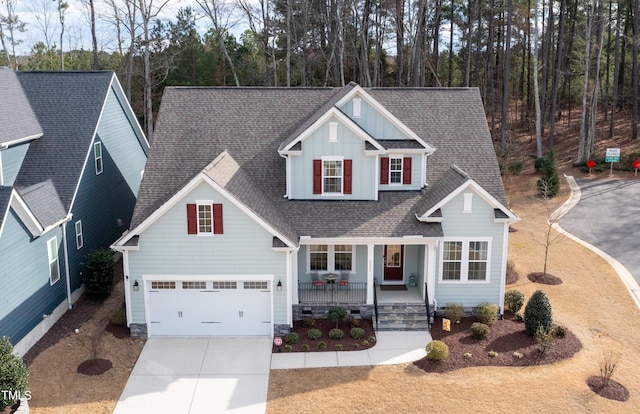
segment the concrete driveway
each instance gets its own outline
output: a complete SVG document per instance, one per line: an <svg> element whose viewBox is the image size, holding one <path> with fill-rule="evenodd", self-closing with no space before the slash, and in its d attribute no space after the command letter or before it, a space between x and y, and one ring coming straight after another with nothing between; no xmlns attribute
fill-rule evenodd
<svg viewBox="0 0 640 414"><path fill-rule="evenodd" d="M573 181L572 177L567 177L572 188L572 196L569 203L568 210L559 222L561 228L582 241L586 242L587 247L596 247L596 251L614 266L627 286L640 305L640 292L638 288L640 281L640 180L588 180L582 179Z"/></svg>
<svg viewBox="0 0 640 414"><path fill-rule="evenodd" d="M173 414L228 413L249 414L265 412L271 359L271 340L267 338L152 338L148 339L125 387L114 412L116 414L163 413Z"/></svg>

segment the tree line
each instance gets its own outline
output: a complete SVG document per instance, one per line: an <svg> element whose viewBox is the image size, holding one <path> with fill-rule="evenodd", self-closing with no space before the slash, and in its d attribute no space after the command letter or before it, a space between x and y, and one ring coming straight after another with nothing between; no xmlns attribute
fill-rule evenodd
<svg viewBox="0 0 640 414"><path fill-rule="evenodd" d="M173 18L164 18L161 12L178 0L72 0L83 6L92 40L91 50L74 49L63 43L69 4L63 0L27 0L38 23L33 27L26 26L16 11L17 0L0 0L0 61L16 69L62 70L115 69L133 106L152 139L154 118L164 86L177 85L281 86L340 86L352 81L366 87L478 87L486 108L489 125L499 154L508 154L514 129L530 129L535 137L538 158L557 145L556 128L560 118L580 119L580 138L575 161L585 161L593 155L596 140L604 134L596 130L596 117L603 116L609 127L605 137L613 137L620 110L631 112L630 140L638 141L638 30L639 0L287 0L195 0L181 8ZM109 50L98 47L96 18L109 24L115 38ZM17 56L19 34L27 30L40 40L31 46L29 56ZM245 29L237 38L238 26Z"/></svg>

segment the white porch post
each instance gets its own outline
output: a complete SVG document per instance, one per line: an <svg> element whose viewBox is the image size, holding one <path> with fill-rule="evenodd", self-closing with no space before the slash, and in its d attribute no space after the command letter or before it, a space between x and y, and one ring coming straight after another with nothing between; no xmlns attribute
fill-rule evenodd
<svg viewBox="0 0 640 414"><path fill-rule="evenodd" d="M427 277L427 287L429 299L431 305L435 304L435 297L436 275L436 245L435 241L431 241L426 245L427 250L427 254L425 256L425 269Z"/></svg>
<svg viewBox="0 0 640 414"><path fill-rule="evenodd" d="M130 272L129 267L129 254L127 249L122 250L123 258L122 257L123 263L124 282L125 304L125 308L127 323L127 327L130 327L132 320L132 314L131 293L130 289L131 289L129 277Z"/></svg>
<svg viewBox="0 0 640 414"><path fill-rule="evenodd" d="M374 298L374 244L368 244L367 247L367 293L366 304L373 304Z"/></svg>
<svg viewBox="0 0 640 414"><path fill-rule="evenodd" d="M298 274L297 270L298 256L298 250L288 252L287 257L287 292L288 290L287 299L287 322L293 327L292 314L292 305L298 303Z"/></svg>

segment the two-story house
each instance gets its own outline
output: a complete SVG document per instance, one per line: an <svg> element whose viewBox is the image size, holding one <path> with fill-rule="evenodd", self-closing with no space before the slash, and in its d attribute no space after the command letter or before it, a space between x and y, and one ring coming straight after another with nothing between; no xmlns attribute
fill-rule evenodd
<svg viewBox="0 0 640 414"><path fill-rule="evenodd" d="M320 315L332 305L346 306L354 317L372 317L376 302L428 303L431 310L456 301L470 309L485 301L503 306L509 224L518 220L508 207L480 96L476 89L363 88L353 83L341 88L166 88L159 113L155 137L129 232L112 247L124 253L127 317L134 335L279 335L288 331L294 322L308 314Z"/></svg>
<svg viewBox="0 0 640 414"><path fill-rule="evenodd" d="M0 87L3 92L0 98L0 285L0 335L9 337L17 353L24 354L82 294L82 263L91 251L98 248L108 248L129 226L148 152L148 144L114 72L15 72L8 68L0 68Z"/></svg>

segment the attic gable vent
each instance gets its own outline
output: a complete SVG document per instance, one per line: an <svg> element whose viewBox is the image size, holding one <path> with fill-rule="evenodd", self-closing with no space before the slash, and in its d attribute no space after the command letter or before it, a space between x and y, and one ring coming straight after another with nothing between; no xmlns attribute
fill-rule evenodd
<svg viewBox="0 0 640 414"><path fill-rule="evenodd" d="M337 122L333 122L329 123L329 141L332 142L337 142L337 126L338 126Z"/></svg>
<svg viewBox="0 0 640 414"><path fill-rule="evenodd" d="M356 118L360 118L361 116L361 98L354 98L353 101L353 117Z"/></svg>

